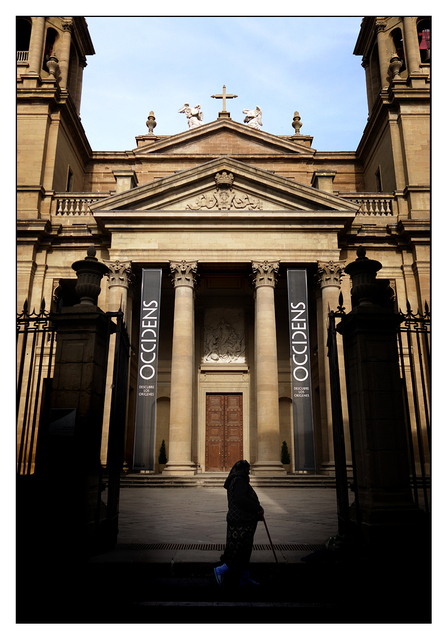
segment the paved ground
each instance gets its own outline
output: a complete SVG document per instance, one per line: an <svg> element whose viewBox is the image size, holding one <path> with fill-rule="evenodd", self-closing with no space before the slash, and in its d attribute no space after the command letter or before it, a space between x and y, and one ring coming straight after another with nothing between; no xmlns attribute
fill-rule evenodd
<svg viewBox="0 0 448 640"><path fill-rule="evenodd" d="M189 544L200 543L225 543L226 529L227 497L225 489L216 488L125 488L120 491L119 545L165 543ZM337 532L336 494L334 489L257 488L257 494L265 512L265 517L273 544L296 544L315 545L324 544L328 538ZM221 554L214 551L180 550L169 551L161 550L143 550L138 551L128 550L115 550L97 557L94 562L139 560L145 562L215 562ZM302 551L277 551L278 562L301 562L301 557L307 554ZM251 562L276 562L272 551L260 551L254 550ZM269 541L264 524L260 521L253 543L267 545Z"/></svg>
<svg viewBox="0 0 448 640"><path fill-rule="evenodd" d="M24 623L143 623L264 623L427 623L430 619L430 579L423 541L416 553L397 554L394 548L389 555L372 561L358 553L328 558L328 552L318 552L311 563L302 561L311 551L277 550L278 565L271 550L253 550L251 574L260 582L260 587L227 589L217 585L213 572L220 559L220 550L195 550L198 545L224 545L226 529L226 491L222 488L139 488L121 489L118 545L111 551L96 555L87 562L79 561L74 549L64 537L59 542L52 537L44 552L40 547L22 558L17 597L17 621ZM336 498L334 488L257 488L274 545L322 545L337 532ZM261 522L254 539L255 545L268 545L269 540ZM152 549L147 547L172 543L174 549ZM182 544L190 546L184 550L176 548Z"/></svg>

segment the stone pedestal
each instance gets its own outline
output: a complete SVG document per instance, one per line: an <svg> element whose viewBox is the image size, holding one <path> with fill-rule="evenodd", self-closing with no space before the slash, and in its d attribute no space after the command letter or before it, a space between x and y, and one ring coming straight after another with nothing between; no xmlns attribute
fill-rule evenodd
<svg viewBox="0 0 448 640"><path fill-rule="evenodd" d="M193 373L194 351L194 289L196 282L197 262L190 262L183 261L170 263L173 284L175 288L175 297L171 373L171 392L169 438L169 457L167 465L163 471L163 475L194 475L196 468L191 459L192 426L193 410Z"/></svg>
<svg viewBox="0 0 448 640"><path fill-rule="evenodd" d="M265 262L252 262L254 286L255 290L255 350L258 452L256 463L251 466L251 472L255 475L285 475L286 471L280 461L279 393L278 388L277 338L276 333L274 290L279 266L278 262Z"/></svg>

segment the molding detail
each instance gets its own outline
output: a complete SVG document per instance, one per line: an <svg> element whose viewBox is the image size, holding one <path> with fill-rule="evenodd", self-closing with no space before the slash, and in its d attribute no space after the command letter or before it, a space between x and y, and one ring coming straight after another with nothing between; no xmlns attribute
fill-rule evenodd
<svg viewBox="0 0 448 640"><path fill-rule="evenodd" d="M345 266L345 261L334 262L332 260L326 263L322 262L318 262L318 269L315 278L317 284L322 288L329 286L335 286L339 288L341 284Z"/></svg>
<svg viewBox="0 0 448 640"><path fill-rule="evenodd" d="M199 277L197 273L198 263L197 261L187 261L184 260L180 261L170 261L170 267L172 283L174 287L183 286L187 286L194 289L198 283Z"/></svg>
<svg viewBox="0 0 448 640"><path fill-rule="evenodd" d="M255 289L261 286L266 286L275 287L277 283L280 263L279 261L268 261L266 260L261 262L256 261L252 261L252 273L253 285Z"/></svg>

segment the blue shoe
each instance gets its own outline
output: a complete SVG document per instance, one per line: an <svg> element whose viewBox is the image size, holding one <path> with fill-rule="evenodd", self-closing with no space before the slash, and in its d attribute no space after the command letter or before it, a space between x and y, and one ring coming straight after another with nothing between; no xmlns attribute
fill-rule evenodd
<svg viewBox="0 0 448 640"><path fill-rule="evenodd" d="M226 564L223 564L222 566L214 568L214 574L217 582L220 586L224 586L224 576L229 570L229 569Z"/></svg>

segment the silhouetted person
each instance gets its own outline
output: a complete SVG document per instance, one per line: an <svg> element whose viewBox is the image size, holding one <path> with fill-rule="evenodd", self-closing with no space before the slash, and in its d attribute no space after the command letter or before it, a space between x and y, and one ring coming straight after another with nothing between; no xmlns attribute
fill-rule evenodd
<svg viewBox="0 0 448 640"><path fill-rule="evenodd" d="M215 576L218 583L223 586L238 586L255 585L258 584L249 578L249 566L254 536L258 521L263 519L264 510L261 506L256 493L250 484L249 479L250 464L245 460L239 460L232 468L225 482L224 487L227 491L228 502L226 547L221 559L225 563L214 569Z"/></svg>

